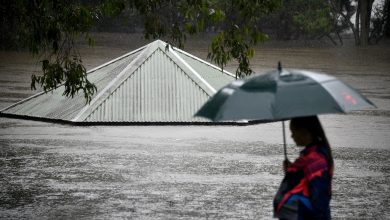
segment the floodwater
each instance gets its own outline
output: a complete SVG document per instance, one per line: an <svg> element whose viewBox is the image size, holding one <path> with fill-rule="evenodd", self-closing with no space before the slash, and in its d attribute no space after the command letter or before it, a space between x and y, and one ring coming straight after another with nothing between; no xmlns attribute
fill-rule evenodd
<svg viewBox="0 0 390 220"><path fill-rule="evenodd" d="M0 219L272 219L272 199L283 176L281 168L283 157L281 123L275 123L246 126L101 126L81 127L24 120L0 118ZM350 45L339 47L313 45L309 43L294 44L282 42L271 42L258 47L254 61L254 71L259 72L274 68L279 59L286 68L300 68L326 72L339 78L355 87L377 105L377 109L362 111L346 115L325 115L320 117L332 145L335 162L335 174L333 183L332 214L333 219L390 219L390 86L390 43L384 42L380 45L363 48L356 48ZM1 52L0 53L0 109L36 93L30 90L30 77L32 72L39 70L34 60L25 52ZM81 48L85 64L89 69L143 45L145 41L139 40L139 36L115 34L100 34L95 48ZM207 57L207 44L205 40L195 39L184 49L202 58ZM296 157L299 151L288 137L288 153L291 160ZM234 73L234 62L226 68Z"/></svg>

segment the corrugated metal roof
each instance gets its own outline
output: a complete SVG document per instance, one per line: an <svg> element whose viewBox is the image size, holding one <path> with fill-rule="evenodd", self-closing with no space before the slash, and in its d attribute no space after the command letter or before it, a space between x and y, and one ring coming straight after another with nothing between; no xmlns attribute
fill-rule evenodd
<svg viewBox="0 0 390 220"><path fill-rule="evenodd" d="M171 122L175 123L186 122L202 122L206 119L192 117L194 113L220 88L233 80L233 75L219 68L183 51L176 48L166 46L164 42L158 40L100 66L88 72L88 79L97 86L97 91L90 104L86 105L83 94L78 94L72 99L62 96L64 90L63 86L47 93L41 93L13 105L1 111L4 114L51 119L56 119L75 122L106 122L111 123L130 122Z"/></svg>
<svg viewBox="0 0 390 220"><path fill-rule="evenodd" d="M175 51L179 51L178 52L183 59L191 66L208 82L217 90L221 89L224 86L231 82L232 82L232 77L234 80L235 76L229 72L225 70L222 71L221 68L220 68L205 61L186 52L179 49L175 48Z"/></svg>

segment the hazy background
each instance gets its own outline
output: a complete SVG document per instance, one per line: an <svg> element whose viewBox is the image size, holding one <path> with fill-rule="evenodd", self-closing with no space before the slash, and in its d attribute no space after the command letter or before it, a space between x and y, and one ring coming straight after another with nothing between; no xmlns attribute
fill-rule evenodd
<svg viewBox="0 0 390 220"><path fill-rule="evenodd" d="M270 219L272 215L272 199L283 176L281 165L283 160L281 123L264 124L249 126L102 126L80 127L16 119L0 118L0 219L7 219L192 219ZM363 48L355 47L353 41L346 41L344 46L334 46L328 42L313 40L286 41L270 41L256 48L256 54L252 62L254 71L261 72L275 67L279 60L285 68L300 68L329 73L354 86L377 105L378 109L358 112L346 115L325 115L320 117L333 149L335 161L335 174L333 184L332 215L333 219L390 219L389 205L390 191L390 85L390 43L385 40L378 45ZM24 52L0 51L0 109L38 92L30 90L31 73L40 69L37 59ZM79 46L87 68L90 69L148 43L136 34L100 33L96 36L96 47ZM187 40L184 50L205 59L208 51L209 36L201 35ZM288 137L288 151L291 161L297 156L299 151ZM236 63L232 63L226 68L234 72Z"/></svg>

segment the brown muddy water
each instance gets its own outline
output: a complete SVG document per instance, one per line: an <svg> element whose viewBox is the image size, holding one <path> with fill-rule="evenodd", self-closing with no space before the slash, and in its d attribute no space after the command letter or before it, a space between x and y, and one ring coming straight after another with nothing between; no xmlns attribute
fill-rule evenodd
<svg viewBox="0 0 390 220"><path fill-rule="evenodd" d="M109 126L79 127L16 119L0 118L0 219L272 219L272 199L283 176L281 165L283 158L281 124L275 123L246 126ZM333 183L332 214L333 219L390 219L390 86L390 42L364 48L356 48L350 45L336 47L308 42L269 42L257 48L253 69L258 72L274 68L279 59L286 68L300 68L325 72L335 76L357 88L377 105L378 109L362 111L346 115L325 115L320 117L332 145L335 162L335 175ZM30 75L40 67L27 53L0 51L0 109L36 93L30 90ZM89 69L143 45L146 41L140 40L140 36L119 34L98 34L95 48L80 47L85 58L84 62ZM186 50L202 58L207 57L207 41L197 38L186 45ZM299 151L288 138L290 160L295 158ZM226 68L234 73L234 62Z"/></svg>

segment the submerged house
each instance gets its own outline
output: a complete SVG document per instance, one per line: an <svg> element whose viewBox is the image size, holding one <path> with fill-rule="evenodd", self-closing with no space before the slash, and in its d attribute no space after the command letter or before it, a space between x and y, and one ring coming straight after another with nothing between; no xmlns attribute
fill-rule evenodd
<svg viewBox="0 0 390 220"><path fill-rule="evenodd" d="M234 80L234 75L188 53L169 45L161 40L157 40L147 45L108 62L100 66L88 71L88 79L97 86L97 91L92 98L91 102L87 104L82 93L70 98L63 96L64 89L63 85L52 91L39 93L1 110L1 115L11 117L48 121L53 121L86 125L93 124L192 124L209 122L205 119L192 117L196 112L218 89Z"/></svg>

